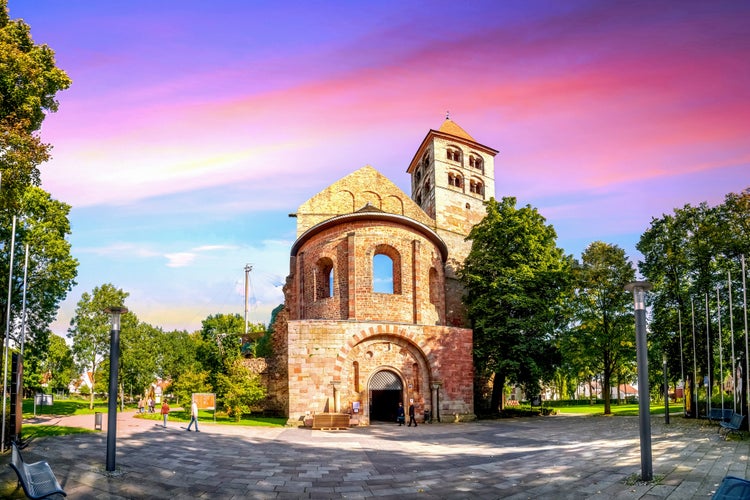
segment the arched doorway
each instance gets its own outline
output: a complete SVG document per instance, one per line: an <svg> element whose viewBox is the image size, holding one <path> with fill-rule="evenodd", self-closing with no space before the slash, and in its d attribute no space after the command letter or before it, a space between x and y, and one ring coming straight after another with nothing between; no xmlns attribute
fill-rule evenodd
<svg viewBox="0 0 750 500"><path fill-rule="evenodd" d="M399 376L391 370L381 370L373 375L369 383L369 399L370 421L379 421L396 422L396 417L398 403L403 400L403 385Z"/></svg>

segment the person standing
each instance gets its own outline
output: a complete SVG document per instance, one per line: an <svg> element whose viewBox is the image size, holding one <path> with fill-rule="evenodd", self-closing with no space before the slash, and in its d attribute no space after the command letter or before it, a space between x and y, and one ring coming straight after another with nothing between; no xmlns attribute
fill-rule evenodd
<svg viewBox="0 0 750 500"><path fill-rule="evenodd" d="M409 421L408 427L412 425L412 422L416 428L417 424L415 417L415 408L412 400L408 409Z"/></svg>
<svg viewBox="0 0 750 500"><path fill-rule="evenodd" d="M166 427L168 416L170 409L166 401L167 400L164 400L161 407L161 413L163 417L163 427L166 428Z"/></svg>
<svg viewBox="0 0 750 500"><path fill-rule="evenodd" d="M144 400L141 396L138 401L138 412L142 414L143 412L144 414Z"/></svg>
<svg viewBox="0 0 750 500"><path fill-rule="evenodd" d="M192 431L191 426L192 428L193 423L195 423L195 428L196 432L199 432L198 425L198 409L197 404L195 400L193 400L191 407L191 419L187 429L187 431Z"/></svg>
<svg viewBox="0 0 750 500"><path fill-rule="evenodd" d="M404 403L400 402L397 411L397 421L399 425L400 426L404 425L405 421L405 414L403 404Z"/></svg>

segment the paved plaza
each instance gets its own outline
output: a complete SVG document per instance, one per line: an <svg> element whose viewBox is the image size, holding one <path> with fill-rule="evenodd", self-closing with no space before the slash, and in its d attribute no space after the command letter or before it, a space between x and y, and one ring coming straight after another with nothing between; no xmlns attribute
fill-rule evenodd
<svg viewBox="0 0 750 500"><path fill-rule="evenodd" d="M568 416L563 415L462 423L423 424L413 427L381 424L339 431L315 431L303 428L247 428L200 422L200 433L186 432L184 423L169 423L166 429L152 421L134 418L133 413L118 414L117 471L109 476L104 470L106 455L106 414L105 432L36 439L22 452L27 461L48 460L71 500L83 499L168 498L232 499L313 498L538 499L709 499L725 475L749 476L750 439L720 440L716 425L672 415L670 426L660 418L652 418L653 483L637 482L641 470L638 417ZM0 497L24 498L5 453L0 459ZM47 419L47 423L93 427L93 415Z"/></svg>

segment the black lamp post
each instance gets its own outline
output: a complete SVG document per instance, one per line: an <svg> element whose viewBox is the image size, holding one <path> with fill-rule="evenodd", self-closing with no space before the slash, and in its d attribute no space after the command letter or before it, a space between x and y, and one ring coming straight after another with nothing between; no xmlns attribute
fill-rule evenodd
<svg viewBox="0 0 750 500"><path fill-rule="evenodd" d="M111 472L115 471L116 451L117 388L118 384L119 348L120 320L121 315L128 312L127 308L120 306L110 307L104 310L110 315L111 325L110 348L110 365L108 405L107 443L106 456L106 471Z"/></svg>
<svg viewBox="0 0 750 500"><path fill-rule="evenodd" d="M648 359L646 329L645 293L652 288L651 284L645 281L630 282L625 286L625 290L632 291L634 296L638 377L639 409L641 460L641 481L651 481L653 477L650 424L650 406L648 370Z"/></svg>

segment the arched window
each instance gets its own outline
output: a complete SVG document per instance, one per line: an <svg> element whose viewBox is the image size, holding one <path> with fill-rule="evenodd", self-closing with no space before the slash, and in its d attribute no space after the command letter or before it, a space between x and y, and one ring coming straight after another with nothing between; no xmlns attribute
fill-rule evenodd
<svg viewBox="0 0 750 500"><path fill-rule="evenodd" d="M448 185L460 188L462 185L462 178L459 174L449 173L448 176Z"/></svg>
<svg viewBox="0 0 750 500"><path fill-rule="evenodd" d="M372 289L374 293L401 294L401 266L400 255L397 250L389 245L382 244L377 246L373 254L373 260Z"/></svg>
<svg viewBox="0 0 750 500"><path fill-rule="evenodd" d="M483 166L483 159L480 157L472 155L470 155L469 159L469 163L470 167L477 169L483 172L484 171Z"/></svg>
<svg viewBox="0 0 750 500"><path fill-rule="evenodd" d="M470 183L470 192L478 195L483 196L484 194L484 187L482 182L477 180L472 180Z"/></svg>
<svg viewBox="0 0 750 500"><path fill-rule="evenodd" d="M315 269L315 288L316 294L315 299L318 300L331 297L333 296L334 288L334 280L333 263L330 258L325 257L318 260Z"/></svg>
<svg viewBox="0 0 750 500"><path fill-rule="evenodd" d="M460 149L448 147L446 151L447 159L452 161L461 162L462 154Z"/></svg>

